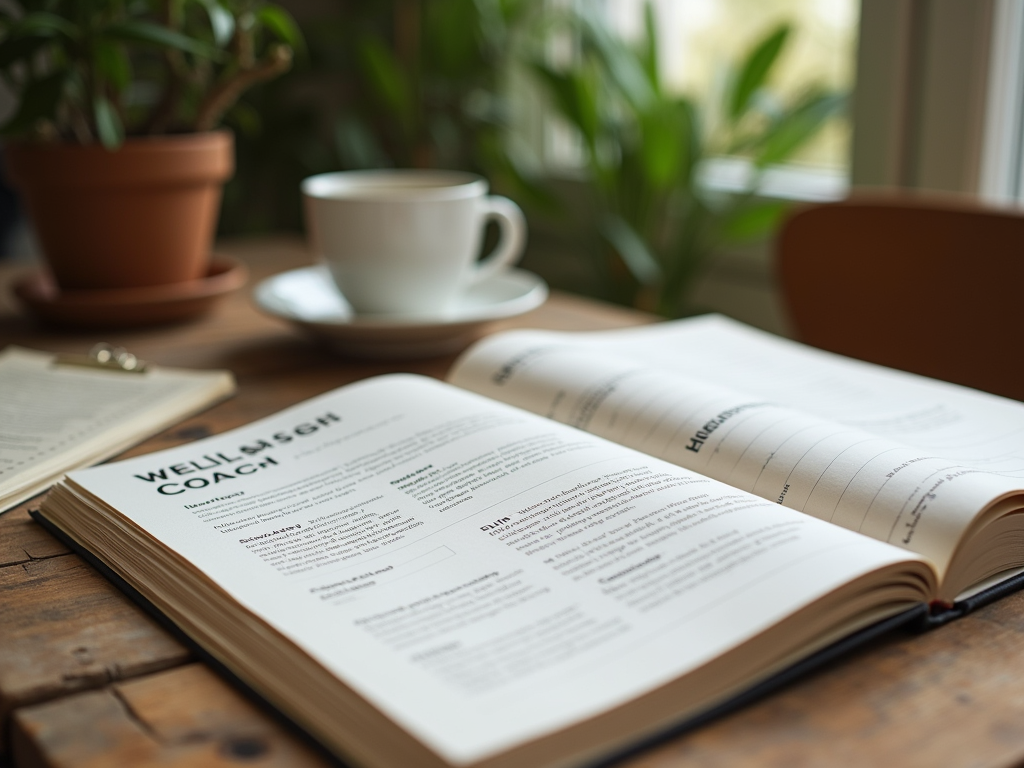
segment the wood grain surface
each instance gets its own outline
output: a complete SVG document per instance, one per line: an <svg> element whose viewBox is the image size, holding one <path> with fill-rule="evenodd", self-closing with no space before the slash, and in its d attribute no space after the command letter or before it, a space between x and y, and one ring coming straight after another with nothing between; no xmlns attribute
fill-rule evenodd
<svg viewBox="0 0 1024 768"><path fill-rule="evenodd" d="M13 720L13 756L17 766L38 768L62 765L102 768L109 766L144 766L218 768L258 765L268 768L321 768L331 764L297 735L256 708L202 665L190 664L169 671L110 686L102 690L69 696L56 701L20 710Z"/></svg>
<svg viewBox="0 0 1024 768"><path fill-rule="evenodd" d="M205 667L112 587L27 518L30 503L0 517L0 735L16 766L79 768L99 766L320 766L323 758ZM629 768L843 766L1012 766L1024 764L1024 595L1014 595L927 635L894 634L743 710L636 755L621 763ZM442 376L453 357L407 364L349 360L328 353L292 328L254 310L244 292L229 298L213 316L191 325L104 336L158 364L233 369L239 381L239 395L132 449L130 455L164 448L246 423L297 401L363 377L402 369ZM560 295L516 324L569 329L605 328L647 322L646 316ZM0 271L0 345L11 343L55 351L85 351L98 335L45 331L17 312L5 296L12 273ZM254 279L304 263L305 255L295 240L259 240L223 248L251 263Z"/></svg>
<svg viewBox="0 0 1024 768"><path fill-rule="evenodd" d="M188 659L187 651L77 556L67 554L29 561L0 569L0 604L3 608L0 635L0 716L5 717L18 708L119 680L182 664ZM23 515L21 508L10 514Z"/></svg>

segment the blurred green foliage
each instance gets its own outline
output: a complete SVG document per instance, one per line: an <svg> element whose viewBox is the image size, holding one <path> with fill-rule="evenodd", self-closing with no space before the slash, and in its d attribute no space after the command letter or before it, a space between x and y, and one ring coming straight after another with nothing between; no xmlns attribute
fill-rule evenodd
<svg viewBox="0 0 1024 768"><path fill-rule="evenodd" d="M248 97L244 114L237 112L238 173L226 192L222 234L301 228L299 182L307 176L328 171L380 167L440 167L475 171L488 177L493 185L522 201L544 197L509 151L506 135L511 114L504 79L540 20L541 0L350 0L329 16L301 20L309 57L291 73Z"/></svg>
<svg viewBox="0 0 1024 768"><path fill-rule="evenodd" d="M763 238L774 229L787 206L755 195L764 169L789 159L844 107L844 95L810 83L802 95L788 101L771 92L771 76L793 31L781 24L755 43L732 73L718 103L705 103L665 90L659 73L654 13L650 5L645 8L644 34L634 43L615 36L589 7L562 19L555 32L573 40L575 52L560 68L539 57L532 62L533 71L546 88L552 106L580 137L591 196L591 214L607 248L596 264L603 274L605 298L675 317L691 312L690 294L695 280L713 250L724 245ZM703 162L725 155L748 157L752 171L739 194L711 193L698 181Z"/></svg>
<svg viewBox="0 0 1024 768"><path fill-rule="evenodd" d="M209 130L217 127L245 89L281 74L290 67L294 50L302 48L302 38L290 15L280 6L256 0L16 0L0 8L0 76L17 98L17 109L0 129L5 137L86 144L98 142L113 150L128 136Z"/></svg>
<svg viewBox="0 0 1024 768"><path fill-rule="evenodd" d="M302 22L309 56L292 73L252 94L235 114L240 170L227 191L222 233L302 228L299 183L307 175L334 170L379 167L445 167L481 172L500 191L574 235L587 261L593 294L672 317L690 313L693 283L716 247L764 238L777 225L786 205L756 195L763 170L791 158L844 106L844 95L810 83L801 95L787 99L772 91L772 77L793 33L787 24L768 31L735 65L719 98L701 101L666 89L659 71L654 14L648 5L641 39L629 42L612 33L593 4L577 3L570 12L539 0L350 0L328 16ZM577 183L536 179L509 147L513 110L540 95L578 137L584 161ZM711 193L698 179L707 159L726 155L747 157L753 172L738 194ZM560 287L586 291L581 282ZM553 51L565 53L553 64Z"/></svg>

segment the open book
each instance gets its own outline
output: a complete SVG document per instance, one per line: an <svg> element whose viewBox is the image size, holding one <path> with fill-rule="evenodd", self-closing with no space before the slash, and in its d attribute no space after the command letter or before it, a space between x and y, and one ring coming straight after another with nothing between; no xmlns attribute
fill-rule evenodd
<svg viewBox="0 0 1024 768"><path fill-rule="evenodd" d="M338 754L364 766L556 766L596 760L714 707L828 646L882 621L941 609L1024 565L1024 404L837 358L713 317L591 335L512 331L484 340L459 359L447 384L411 375L386 376L349 385L239 429L182 447L70 474L43 503L43 516L105 564L235 675Z"/></svg>

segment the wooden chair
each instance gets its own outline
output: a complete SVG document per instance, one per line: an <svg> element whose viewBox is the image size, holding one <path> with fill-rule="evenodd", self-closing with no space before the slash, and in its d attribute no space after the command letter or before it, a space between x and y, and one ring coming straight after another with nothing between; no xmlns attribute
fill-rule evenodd
<svg viewBox="0 0 1024 768"><path fill-rule="evenodd" d="M1024 400L1024 216L1012 212L939 199L894 196L850 199L840 203L811 206L796 211L783 225L776 243L776 260L781 290L798 339L815 346L872 362Z"/></svg>

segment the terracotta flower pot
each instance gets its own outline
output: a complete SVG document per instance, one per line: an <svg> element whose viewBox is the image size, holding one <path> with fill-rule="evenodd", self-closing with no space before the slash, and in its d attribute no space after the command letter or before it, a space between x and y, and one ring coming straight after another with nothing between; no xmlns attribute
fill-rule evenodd
<svg viewBox="0 0 1024 768"><path fill-rule="evenodd" d="M130 139L114 152L97 145L88 146L17 143L5 147L8 177L21 193L54 276L61 290L99 290L161 285L197 280L206 276L224 181L230 177L234 167L232 134L226 130L213 132Z"/></svg>

